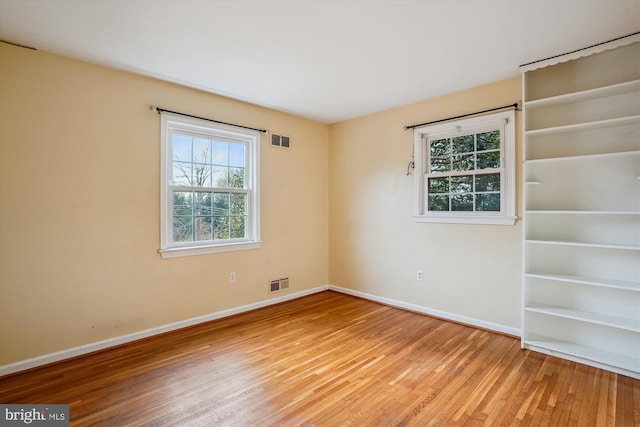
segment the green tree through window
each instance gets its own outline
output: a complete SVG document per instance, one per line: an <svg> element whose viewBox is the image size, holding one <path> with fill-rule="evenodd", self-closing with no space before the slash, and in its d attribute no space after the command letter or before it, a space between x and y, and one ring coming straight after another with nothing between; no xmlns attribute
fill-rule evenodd
<svg viewBox="0 0 640 427"><path fill-rule="evenodd" d="M243 145L191 137L187 135L176 134L173 138L174 150L174 182L195 189L191 191L173 190L173 239L177 242L188 242L216 240L242 239L246 237L247 221L247 198L245 193L237 193L226 189L245 189L245 170L244 153L245 149Z"/></svg>
<svg viewBox="0 0 640 427"><path fill-rule="evenodd" d="M515 221L515 114L512 110L497 113L434 124L414 129L414 151L416 160L415 197L415 219L419 222L430 222L513 225Z"/></svg>

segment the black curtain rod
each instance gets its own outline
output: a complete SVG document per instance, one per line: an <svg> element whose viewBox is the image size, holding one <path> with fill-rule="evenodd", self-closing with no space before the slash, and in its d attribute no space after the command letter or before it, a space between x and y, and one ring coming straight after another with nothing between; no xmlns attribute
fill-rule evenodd
<svg viewBox="0 0 640 427"><path fill-rule="evenodd" d="M247 129L261 132L262 133L267 133L269 130L256 128L235 124L202 117L188 114L174 111L151 105L150 110L158 113L165 112L203 120L216 123Z"/></svg>
<svg viewBox="0 0 640 427"><path fill-rule="evenodd" d="M608 43L623 39L629 37L631 37L635 35L640 34L640 32L637 32L630 34L612 39L604 42L599 43L589 46L561 54L538 60L530 62L520 65L520 67L524 67L530 65L559 57L595 47Z"/></svg>
<svg viewBox="0 0 640 427"><path fill-rule="evenodd" d="M413 129L419 127L428 125L447 121L462 118L476 115L490 112L500 110L511 108L517 110L518 110L518 102L513 104L507 105L476 112L457 116L446 118L428 122L418 124L414 125L409 125L404 127L405 130Z"/></svg>

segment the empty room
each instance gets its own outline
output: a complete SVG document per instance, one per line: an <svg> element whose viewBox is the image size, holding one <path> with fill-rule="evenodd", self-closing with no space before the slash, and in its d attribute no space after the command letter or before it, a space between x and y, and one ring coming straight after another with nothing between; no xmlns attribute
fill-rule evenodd
<svg viewBox="0 0 640 427"><path fill-rule="evenodd" d="M85 0L0 0L0 426L640 426L640 0Z"/></svg>

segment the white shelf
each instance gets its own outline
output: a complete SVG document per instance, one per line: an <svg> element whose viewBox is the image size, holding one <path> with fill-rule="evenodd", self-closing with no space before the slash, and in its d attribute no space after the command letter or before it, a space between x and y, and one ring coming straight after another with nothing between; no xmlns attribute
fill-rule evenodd
<svg viewBox="0 0 640 427"><path fill-rule="evenodd" d="M526 101L525 105L528 111L534 110L538 108L543 108L568 103L578 102L606 97L640 90L640 79L631 81L582 91L530 101Z"/></svg>
<svg viewBox="0 0 640 427"><path fill-rule="evenodd" d="M558 133L573 132L583 130L600 128L623 125L640 121L640 115L632 115L634 116L629 116L610 119L587 122L553 127L530 130L525 132L526 137L530 137L554 134Z"/></svg>
<svg viewBox="0 0 640 427"><path fill-rule="evenodd" d="M525 210L600 211L640 211L640 195L637 178L640 174L640 154L601 157L597 159L589 156L580 161L546 161L524 162L523 181L537 181L543 184L535 186L526 185Z"/></svg>
<svg viewBox="0 0 640 427"><path fill-rule="evenodd" d="M525 163L541 163L548 162L571 161L596 160L600 159L620 157L623 156L636 155L640 154L640 151L636 150L631 151L626 151L610 153L606 153L583 155L572 156L554 157L537 159L525 160Z"/></svg>
<svg viewBox="0 0 640 427"><path fill-rule="evenodd" d="M563 241L553 240L525 240L526 243L540 244L555 245L576 246L581 247L589 247L611 249L631 250L640 251L640 245L622 244L605 244L589 242Z"/></svg>
<svg viewBox="0 0 640 427"><path fill-rule="evenodd" d="M606 369L640 379L640 194L638 185L640 180L640 73L636 59L640 50L640 39L634 39L624 46L619 45L606 52L554 61L549 67L525 71L523 85L523 176L523 243L522 344L525 348Z"/></svg>
<svg viewBox="0 0 640 427"><path fill-rule="evenodd" d="M614 328L622 329L634 332L640 332L640 318L634 319L620 317L591 312L580 310L535 303L531 303L524 307L526 311L534 312L586 322Z"/></svg>
<svg viewBox="0 0 640 427"><path fill-rule="evenodd" d="M640 211L601 211L567 210L528 210L524 212L527 214L549 214L556 215L554 214L569 215L640 215Z"/></svg>
<svg viewBox="0 0 640 427"><path fill-rule="evenodd" d="M598 287L617 289L638 292L640 292L640 282L625 281L595 278L583 276L567 275L553 274L532 272L530 273L525 273L525 277L537 278L542 279L562 282L579 284L584 285Z"/></svg>
<svg viewBox="0 0 640 427"><path fill-rule="evenodd" d="M571 156L633 151L640 150L640 121L593 129L586 129L568 133L558 133L540 136L528 137L526 143L527 149L524 153L524 159L529 160Z"/></svg>
<svg viewBox="0 0 640 427"><path fill-rule="evenodd" d="M532 334L524 340L525 345L533 346L564 354L597 362L635 372L640 372L640 357L633 357L604 350L588 347L570 342L562 341L539 335Z"/></svg>

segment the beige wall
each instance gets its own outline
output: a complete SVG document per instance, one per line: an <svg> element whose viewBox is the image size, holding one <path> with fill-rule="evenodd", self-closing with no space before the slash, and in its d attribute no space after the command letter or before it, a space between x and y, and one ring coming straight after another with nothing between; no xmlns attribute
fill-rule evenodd
<svg viewBox="0 0 640 427"><path fill-rule="evenodd" d="M519 329L520 322L521 226L418 224L413 221L413 176L405 176L412 149L412 134L402 126L515 102L520 98L520 78L516 78L330 126L161 81L0 43L0 366L22 360L268 299L267 280L289 274L293 291L304 291L327 283ZM262 249L161 260L159 253L159 116L148 109L151 104L292 135L292 150L270 148L266 137L262 143ZM239 283L227 284L230 271L236 271ZM424 270L425 281L415 281L415 270ZM518 165L520 161L520 135L517 127Z"/></svg>
<svg viewBox="0 0 640 427"><path fill-rule="evenodd" d="M269 279L289 275L293 292L328 284L328 125L156 80L0 43L0 365L271 298L266 286ZM159 116L149 111L149 104L232 122L271 129L292 136L292 150L270 148L266 136L262 142L262 249L168 259L159 257ZM238 283L227 284L230 271L237 272Z"/></svg>
<svg viewBox="0 0 640 427"><path fill-rule="evenodd" d="M521 98L521 82L519 77L330 126L329 172L330 180L330 283L355 290L477 320L514 328L520 328L521 284L521 223L511 226L416 223L413 219L414 177L405 175L412 153L413 133L402 129L404 125L424 122L514 103ZM521 180L521 158L520 117L517 113L517 214L521 216L520 184ZM416 270L424 271L424 281L416 281Z"/></svg>

